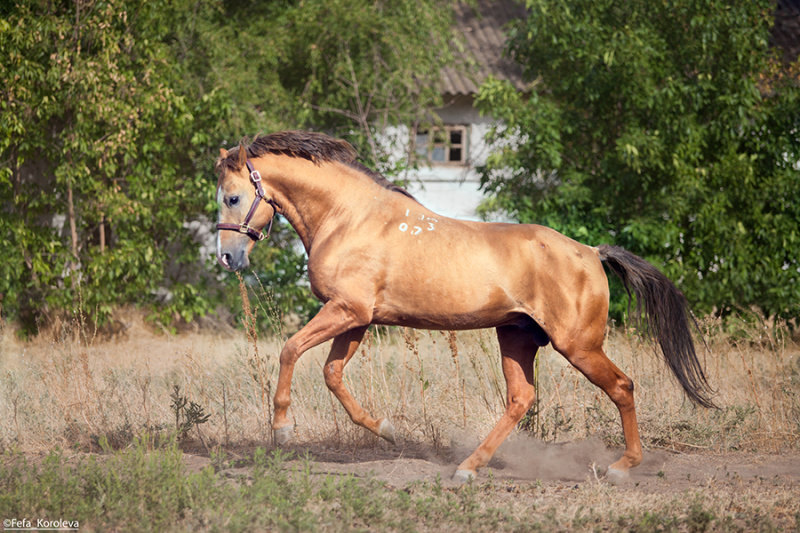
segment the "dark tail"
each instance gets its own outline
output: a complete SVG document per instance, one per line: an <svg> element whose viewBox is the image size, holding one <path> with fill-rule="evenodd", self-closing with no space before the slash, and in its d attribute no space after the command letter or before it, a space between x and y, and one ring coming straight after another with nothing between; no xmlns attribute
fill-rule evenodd
<svg viewBox="0 0 800 533"><path fill-rule="evenodd" d="M698 360L690 331L688 307L685 297L669 279L652 265L641 258L619 247L608 245L602 245L598 247L600 259L620 278L628 294L634 293L637 301L636 312L637 319L642 320L642 306L644 306L644 323L649 335L660 347L664 359L691 400L704 407L715 407L710 397L713 393L706 379L701 365Z"/></svg>

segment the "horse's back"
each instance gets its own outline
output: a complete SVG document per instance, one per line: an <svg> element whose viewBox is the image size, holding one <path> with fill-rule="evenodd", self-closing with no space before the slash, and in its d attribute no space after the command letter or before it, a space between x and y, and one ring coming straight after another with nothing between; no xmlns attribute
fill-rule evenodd
<svg viewBox="0 0 800 533"><path fill-rule="evenodd" d="M600 312L604 323L608 302L607 282L596 249L582 244L544 226L532 225L462 221L439 216L418 206L400 211L400 215L382 225L382 238L372 250L373 258L360 281L375 284L375 317L378 322L442 329L467 329L512 323L522 315L528 315L550 334L560 338L564 332L587 326ZM595 317L585 316L584 309Z"/></svg>

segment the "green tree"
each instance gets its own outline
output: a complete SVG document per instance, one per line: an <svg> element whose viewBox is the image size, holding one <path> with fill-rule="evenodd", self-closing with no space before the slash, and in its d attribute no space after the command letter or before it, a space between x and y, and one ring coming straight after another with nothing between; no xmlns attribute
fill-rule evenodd
<svg viewBox="0 0 800 533"><path fill-rule="evenodd" d="M85 310L102 318L116 305L132 302L148 304L170 318L176 313L187 319L207 309L193 266L199 257L184 223L210 208L212 195L207 186L208 145L192 135L217 108L208 100L192 102L174 89L179 73L172 67L170 13L178 3L116 0L101 2L78 0L71 2L26 1L6 8L0 27L0 76L5 81L0 92L0 194L2 198L0 243L12 259L0 265L0 285L5 311L27 320L31 328L42 314L74 309L80 303Z"/></svg>
<svg viewBox="0 0 800 533"><path fill-rule="evenodd" d="M187 320L227 302L237 278L205 266L213 257L201 257L190 223L210 226L217 213L213 198L213 162L219 147L236 145L243 136L290 128L313 128L350 138L375 169L391 173L403 166L387 156L395 147L390 128L433 119L429 109L441 103L435 85L442 65L453 63L452 4L425 0L415 3L359 0L261 2L253 0L61 0L20 0L0 6L0 183L0 243L11 259L0 264L0 303L4 317L19 317L33 329L41 319L79 308L102 320L118 305L135 302L153 311L162 321ZM316 306L302 280L305 273L304 257L291 245L292 230L278 224L271 244L257 247L258 277L273 288L278 308L287 313L309 314Z"/></svg>
<svg viewBox="0 0 800 533"><path fill-rule="evenodd" d="M438 84L442 68L458 64L457 57L458 41L453 22L454 1L419 0L414 2L379 0L305 0L301 2L282 2L276 3L242 2L232 3L229 14L236 22L237 41L246 56L260 57L252 67L259 79L249 85L255 87L259 85L293 103L279 108L291 126L323 130L351 141L370 165L377 170L391 174L401 169L404 162L390 161L390 152L403 147L390 133L392 128L436 120L431 109L442 105ZM271 114L276 106L267 98L260 98L264 112ZM233 68L224 69L224 76L230 76ZM264 60L264 50L275 54ZM238 69L246 68L239 60Z"/></svg>
<svg viewBox="0 0 800 533"><path fill-rule="evenodd" d="M483 170L484 187L493 194L490 207L504 210L521 221L543 223L588 243L614 242L636 252L664 268L700 311L724 313L756 307L766 314L792 319L800 316L800 229L800 86L790 76L774 76L774 52L767 46L773 3L766 1L713 2L705 0L560 2L553 0L529 0L529 16L515 26L509 49L532 81L530 94L520 95L507 84L490 79L478 95L481 108L505 122L493 134L498 147Z"/></svg>

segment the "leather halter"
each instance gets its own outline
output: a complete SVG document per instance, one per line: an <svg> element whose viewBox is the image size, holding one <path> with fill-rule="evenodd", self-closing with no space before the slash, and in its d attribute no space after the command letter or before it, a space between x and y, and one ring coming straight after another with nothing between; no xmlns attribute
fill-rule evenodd
<svg viewBox="0 0 800 533"><path fill-rule="evenodd" d="M218 230L231 230L246 234L255 241L259 241L263 240L269 236L272 228L275 213L277 213L278 206L271 198L267 198L261 184L262 179L259 171L254 168L249 158L246 162L250 178L256 190L256 194L252 204L244 220L241 224L220 223L216 226ZM262 199L267 203L273 207L273 216L270 220L265 234L261 231L249 225L257 209L259 203Z"/></svg>

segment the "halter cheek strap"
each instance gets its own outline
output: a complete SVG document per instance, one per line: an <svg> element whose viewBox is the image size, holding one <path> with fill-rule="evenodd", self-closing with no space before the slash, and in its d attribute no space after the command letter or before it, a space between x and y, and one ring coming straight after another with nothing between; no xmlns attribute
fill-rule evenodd
<svg viewBox="0 0 800 533"><path fill-rule="evenodd" d="M254 168L249 158L246 162L250 178L256 190L256 194L253 202L244 220L241 224L217 223L217 230L228 230L235 231L246 234L255 241L261 241L268 237L271 231L274 219L274 215L277 211L278 206L271 198L267 198L261 183L262 179L259 171ZM259 230L250 226L250 223L256 211L259 204L262 199L267 203L273 207L273 215L268 224L266 235Z"/></svg>

